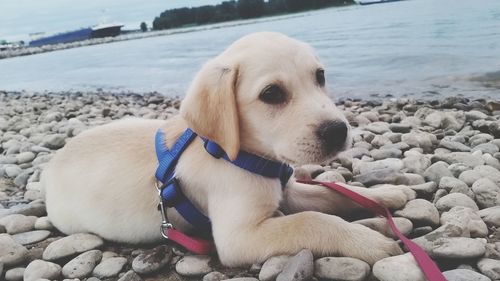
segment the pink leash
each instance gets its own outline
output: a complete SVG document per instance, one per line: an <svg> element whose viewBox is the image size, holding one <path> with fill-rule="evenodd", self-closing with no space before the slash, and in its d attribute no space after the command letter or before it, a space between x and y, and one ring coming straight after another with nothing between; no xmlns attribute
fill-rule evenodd
<svg viewBox="0 0 500 281"><path fill-rule="evenodd" d="M321 185L338 192L347 197L361 206L381 216L386 217L393 232L405 245L409 249L425 275L428 281L447 281L432 259L416 244L401 233L396 226L390 212L387 208L372 200L350 190L340 185L334 183L314 181L304 181L298 180L297 182L306 184ZM166 228L164 231L168 239L182 246L188 250L196 254L203 255L209 254L214 249L214 245L212 241L202 239L189 236L179 231L172 228Z"/></svg>
<svg viewBox="0 0 500 281"><path fill-rule="evenodd" d="M182 246L191 252L200 255L206 255L210 253L214 249L214 245L212 241L210 241L199 238L192 237L172 228L168 228L163 231L170 240Z"/></svg>
<svg viewBox="0 0 500 281"><path fill-rule="evenodd" d="M432 259L428 256L426 252L415 243L406 237L399 231L394 222L390 211L384 206L374 201L337 184L328 182L310 181L302 181L298 180L297 182L308 184L321 185L338 192L347 197L361 206L387 219L393 232L404 244L411 252L426 277L428 281L446 281L446 279Z"/></svg>

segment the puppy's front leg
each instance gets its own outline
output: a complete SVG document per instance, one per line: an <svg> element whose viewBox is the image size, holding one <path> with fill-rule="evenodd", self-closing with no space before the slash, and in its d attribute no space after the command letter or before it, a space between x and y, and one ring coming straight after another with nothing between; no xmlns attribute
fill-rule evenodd
<svg viewBox="0 0 500 281"><path fill-rule="evenodd" d="M359 224L351 224L335 216L314 212L304 212L286 216L265 218L259 220L247 221L252 215L242 218L236 219L235 214L240 214L240 210L227 210L225 215L217 215L213 222L214 237L221 262L229 266L235 266L263 261L272 256L283 254L294 254L305 248L310 249L315 256L338 255L352 257L360 259L372 264L378 260L391 255L401 254L402 252L397 243L379 233Z"/></svg>
<svg viewBox="0 0 500 281"><path fill-rule="evenodd" d="M332 214L344 213L360 207L358 205L341 194L322 186L303 184L291 179L284 190L284 201L282 205L283 210L287 213L294 213L304 211L315 211ZM366 188L342 184L345 187L353 191L378 202L390 208L398 209L405 205L407 201L415 198L415 192L408 187L402 186L385 185L380 187L370 188Z"/></svg>

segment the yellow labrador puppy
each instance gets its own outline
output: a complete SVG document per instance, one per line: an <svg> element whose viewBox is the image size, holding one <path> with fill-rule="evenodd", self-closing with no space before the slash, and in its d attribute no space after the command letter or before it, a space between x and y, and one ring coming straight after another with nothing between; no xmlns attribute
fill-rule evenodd
<svg viewBox="0 0 500 281"><path fill-rule="evenodd" d="M129 119L98 127L81 133L60 150L43 173L42 180L46 193L47 212L52 223L63 233L90 232L109 240L130 243L154 242L162 239L159 231L160 217L157 208L159 201L155 185L155 171L158 163L154 146L155 133L160 127L165 133L167 146L171 146L187 127L219 144L232 159L241 149L267 158L294 164L321 163L332 159L337 152L347 147L351 141L346 119L327 95L323 67L311 47L306 44L277 33L263 32L242 37L218 56L205 64L196 76L180 108L180 115L167 121ZM292 178L283 190L279 180L260 176L239 168L224 160L214 158L204 150L202 139L197 138L183 153L176 168L176 175L186 196L211 220L213 236L219 257L223 264L231 266L260 262L274 255L295 253L304 248L310 248L315 255L339 255L359 258L371 264L384 257L401 253L398 243L360 224L352 224L332 214L356 208L355 204L336 193L321 187L298 183ZM409 188L386 187L369 189L349 186L347 187L390 207L400 207L415 195ZM177 229L189 231L190 225L172 209L168 209L168 218ZM280 206L285 210L287 216L275 216Z"/></svg>

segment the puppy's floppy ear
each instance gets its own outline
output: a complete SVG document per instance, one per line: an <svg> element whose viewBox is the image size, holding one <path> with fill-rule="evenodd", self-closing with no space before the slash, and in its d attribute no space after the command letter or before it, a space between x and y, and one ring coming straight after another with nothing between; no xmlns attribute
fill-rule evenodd
<svg viewBox="0 0 500 281"><path fill-rule="evenodd" d="M238 111L236 101L236 86L238 74L238 68L218 64L213 60L204 66L197 75L191 85L186 96L182 102L180 109L181 116L185 119L189 127L198 134L207 138L215 142L221 146L228 155L230 159L234 160L238 153L240 144L239 135L239 126Z"/></svg>

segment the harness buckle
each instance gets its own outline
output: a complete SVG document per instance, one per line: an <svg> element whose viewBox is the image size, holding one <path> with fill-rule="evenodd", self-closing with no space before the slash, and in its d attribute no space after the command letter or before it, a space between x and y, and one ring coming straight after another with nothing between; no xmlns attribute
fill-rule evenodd
<svg viewBox="0 0 500 281"><path fill-rule="evenodd" d="M163 238L169 239L167 232L168 229L173 229L173 225L168 221L165 207L163 203L162 192L163 188L167 185L164 185L159 183L161 182L157 181L155 183L157 191L158 191L159 200L158 211L160 212L161 218L161 222L160 231Z"/></svg>

